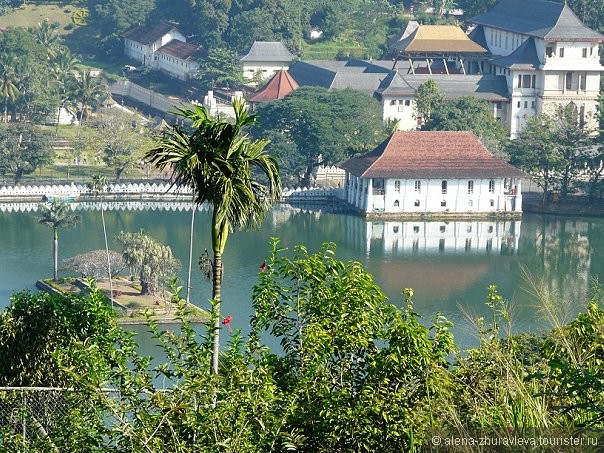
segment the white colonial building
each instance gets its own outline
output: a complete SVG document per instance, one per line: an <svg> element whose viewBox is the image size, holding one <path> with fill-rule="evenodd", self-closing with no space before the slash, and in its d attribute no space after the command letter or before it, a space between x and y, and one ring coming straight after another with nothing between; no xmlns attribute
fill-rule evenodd
<svg viewBox="0 0 604 453"><path fill-rule="evenodd" d="M526 123L526 117L538 113L551 113L557 106L575 103L583 123L595 127L600 83L600 73L604 68L600 65L599 44L604 41L603 35L586 27L564 1L560 3L542 0L502 0L488 11L469 20L477 26L469 36L476 42L489 50L491 55L485 66L485 72L506 77L509 99L505 120L510 130L510 134L513 139Z"/></svg>
<svg viewBox="0 0 604 453"><path fill-rule="evenodd" d="M189 79L199 68L199 46L194 45L186 42L186 38L175 26L165 23L161 23L152 27L138 26L131 29L122 34L124 41L124 52L126 56L141 63L145 66L162 71L173 77L183 80Z"/></svg>
<svg viewBox="0 0 604 453"><path fill-rule="evenodd" d="M262 78L266 80L274 76L276 72L282 69L287 70L295 56L280 42L275 42L255 41L248 52L248 53L240 57L239 61L242 68L244 78L248 80L252 80L256 74L261 74Z"/></svg>
<svg viewBox="0 0 604 453"><path fill-rule="evenodd" d="M523 172L490 154L472 132L408 132L398 131L393 134L373 151L365 155L348 160L342 166L346 171L345 193L347 202L366 215L381 214L405 215L410 214L436 214L447 215L452 213L477 214L520 214L522 210L521 179L526 176Z"/></svg>

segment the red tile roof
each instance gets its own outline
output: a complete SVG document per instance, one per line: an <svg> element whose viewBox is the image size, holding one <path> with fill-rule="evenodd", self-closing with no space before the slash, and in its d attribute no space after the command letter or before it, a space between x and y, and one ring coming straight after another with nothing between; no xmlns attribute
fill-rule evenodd
<svg viewBox="0 0 604 453"><path fill-rule="evenodd" d="M190 61L196 61L200 56L200 48L199 46L187 43L177 40L172 40L157 50L159 52L172 56L181 60Z"/></svg>
<svg viewBox="0 0 604 453"><path fill-rule="evenodd" d="M278 99L282 99L299 87L298 83L293 78L288 72L287 70L279 70L263 88L250 96L248 100L253 103L268 102Z"/></svg>
<svg viewBox="0 0 604 453"><path fill-rule="evenodd" d="M419 178L431 179L452 178L526 177L525 173L515 167L492 155L472 132L426 131L415 131L409 132L397 131L371 152L362 156L351 159L340 166L356 176L367 178L398 178L402 179Z"/></svg>

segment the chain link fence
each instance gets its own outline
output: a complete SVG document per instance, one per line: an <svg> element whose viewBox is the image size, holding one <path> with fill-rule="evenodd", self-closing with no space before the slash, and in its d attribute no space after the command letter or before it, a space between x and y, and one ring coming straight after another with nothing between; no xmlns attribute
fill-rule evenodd
<svg viewBox="0 0 604 453"><path fill-rule="evenodd" d="M44 442L53 445L49 434L56 430L74 412L94 404L81 394L71 389L46 387L0 387L0 451L4 445L4 441L7 436L15 436L21 439L24 446ZM103 390L110 393L112 390Z"/></svg>

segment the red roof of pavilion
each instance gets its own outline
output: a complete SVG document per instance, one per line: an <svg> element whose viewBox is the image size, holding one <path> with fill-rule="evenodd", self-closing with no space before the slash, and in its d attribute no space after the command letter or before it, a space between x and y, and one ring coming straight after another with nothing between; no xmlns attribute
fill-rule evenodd
<svg viewBox="0 0 604 453"><path fill-rule="evenodd" d="M397 131L371 152L344 162L341 167L358 177L367 178L398 178L402 179L417 178L433 179L438 178L482 178L505 177L526 177L525 173L515 167L492 155L472 132L466 131L459 132L441 131Z"/></svg>
<svg viewBox="0 0 604 453"><path fill-rule="evenodd" d="M278 99L282 99L299 87L298 83L293 78L288 72L287 70L282 69L276 72L276 73L264 87L250 96L248 100L253 103L268 102Z"/></svg>

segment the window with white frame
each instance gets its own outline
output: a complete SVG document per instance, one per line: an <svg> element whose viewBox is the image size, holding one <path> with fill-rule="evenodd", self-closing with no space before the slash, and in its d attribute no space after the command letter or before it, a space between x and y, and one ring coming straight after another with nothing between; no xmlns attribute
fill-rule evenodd
<svg viewBox="0 0 604 453"><path fill-rule="evenodd" d="M417 180L416 180L414 184L414 188L416 193L420 193L421 191L421 181Z"/></svg>
<svg viewBox="0 0 604 453"><path fill-rule="evenodd" d="M470 180L469 182L468 180L468 186L467 184L468 190L468 194L473 194L474 192L474 181Z"/></svg>
<svg viewBox="0 0 604 453"><path fill-rule="evenodd" d="M446 200L441 200L441 207L446 207L447 203Z"/></svg>
<svg viewBox="0 0 604 453"><path fill-rule="evenodd" d="M447 181L445 180L444 179L441 183L441 190L442 194L447 194Z"/></svg>
<svg viewBox="0 0 604 453"><path fill-rule="evenodd" d="M495 182L494 180L490 180L489 183L489 193L494 193L495 191Z"/></svg>
<svg viewBox="0 0 604 453"><path fill-rule="evenodd" d="M395 191L398 193L400 193L401 181L399 180L395 180L394 185Z"/></svg>

